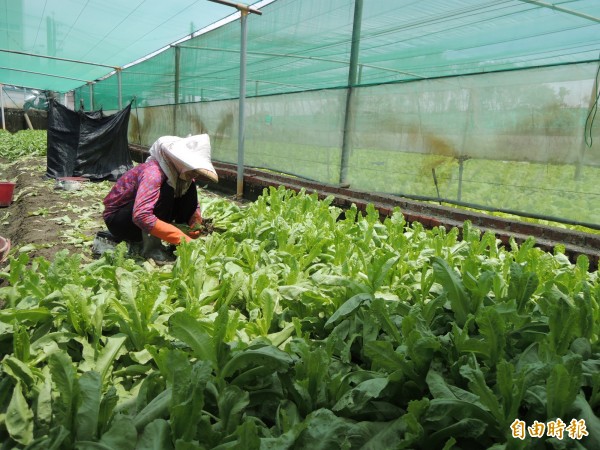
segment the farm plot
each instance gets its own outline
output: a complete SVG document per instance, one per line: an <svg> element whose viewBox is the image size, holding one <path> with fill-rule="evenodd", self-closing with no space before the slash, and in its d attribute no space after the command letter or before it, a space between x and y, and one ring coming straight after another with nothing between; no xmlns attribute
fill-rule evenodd
<svg viewBox="0 0 600 450"><path fill-rule="evenodd" d="M13 181L16 185L12 204L8 207L0 209L0 235L10 239L15 252L20 253L27 252L31 258L41 256L51 260L56 252L62 249L67 249L72 253L81 253L84 260L91 260L91 246L95 233L104 227L101 216L103 208L102 200L110 188L110 183L84 183L81 190L73 191L66 191L58 187L55 180L45 178L45 157L24 157L12 162L4 162L1 166L2 178Z"/></svg>
<svg viewBox="0 0 600 450"><path fill-rule="evenodd" d="M491 233L482 234L466 224L461 240L457 230L425 230L419 223L407 224L399 211L382 222L372 207L364 214L353 208L344 212L311 195L272 188L244 208L220 198L206 202L205 211L218 232L178 247L175 265L159 268L126 259L124 246L92 263L61 250L51 261L40 258L31 263L24 252L10 262L0 293L8 302L0 314L0 346L4 356L0 378L0 436L9 448L236 448L259 449L318 448L439 448L449 449L600 448L599 282L582 256L574 266L562 253L549 254L535 248L533 239L504 248Z"/></svg>

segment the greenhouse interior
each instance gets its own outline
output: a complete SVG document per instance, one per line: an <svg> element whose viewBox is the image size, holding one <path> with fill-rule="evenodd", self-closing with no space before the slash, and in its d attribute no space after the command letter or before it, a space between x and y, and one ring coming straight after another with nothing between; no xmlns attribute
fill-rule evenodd
<svg viewBox="0 0 600 450"><path fill-rule="evenodd" d="M600 450L600 133L600 0L264 0L248 4L219 0L134 1L0 0L0 449L285 449Z"/></svg>

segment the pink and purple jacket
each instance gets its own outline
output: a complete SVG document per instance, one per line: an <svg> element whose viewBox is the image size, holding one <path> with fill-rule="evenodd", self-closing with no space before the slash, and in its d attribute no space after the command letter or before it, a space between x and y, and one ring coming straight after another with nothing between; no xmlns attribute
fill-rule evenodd
<svg viewBox="0 0 600 450"><path fill-rule="evenodd" d="M108 218L123 206L134 200L133 214L132 217L133 223L146 232L150 232L158 219L154 214L154 208L159 198L161 186L165 182L167 178L165 174L161 169L157 161L153 160L136 166L121 176L103 201L105 208L103 215L104 219Z"/></svg>

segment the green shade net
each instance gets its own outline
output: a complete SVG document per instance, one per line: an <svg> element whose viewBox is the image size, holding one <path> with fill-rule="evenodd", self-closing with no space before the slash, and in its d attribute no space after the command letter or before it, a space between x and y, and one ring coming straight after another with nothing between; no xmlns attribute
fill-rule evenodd
<svg viewBox="0 0 600 450"><path fill-rule="evenodd" d="M115 68L131 63L223 18L232 12L231 8L205 0L149 1L132 1L112 0L92 1L66 0L0 0L0 83L63 92L69 91L88 82L93 82L113 72Z"/></svg>
<svg viewBox="0 0 600 450"><path fill-rule="evenodd" d="M353 84L364 85L416 80L598 60L600 52L600 1L584 0L557 3L570 12L559 11L517 0L497 1L463 0L395 1L364 0L360 25L357 77ZM347 86L354 24L354 0L278 0L263 7L261 16L250 14L248 18L247 93L248 97ZM236 98L239 92L240 26L237 20L181 44L178 57L174 47L161 55L124 71L124 98L136 97L154 104L166 104Z"/></svg>
<svg viewBox="0 0 600 450"><path fill-rule="evenodd" d="M600 2L572 1L555 5L569 9L569 13L521 1L363 1L361 25L355 28L355 1L278 0L262 8L263 16L249 15L245 123L245 165L266 168L330 184L347 183L356 189L513 212L600 227L600 214L595 206L600 201L598 139L597 127L589 127L596 86L600 40ZM123 72L124 98L136 98L130 130L130 140L148 146L161 135L208 132L212 137L214 159L237 163L240 25L238 20L187 41ZM103 98L107 108L114 107L114 83L109 79L95 86L95 98ZM359 45L355 80L349 80L353 30ZM349 99L348 84L355 86ZM109 88L98 92L104 83Z"/></svg>
<svg viewBox="0 0 600 450"><path fill-rule="evenodd" d="M580 0L552 2L512 0L433 0L423 1L278 0L256 3L263 15L247 15L247 57L244 165L266 168L332 184L347 183L356 189L517 212L521 214L558 219L600 228L598 127L593 125L600 51L600 1ZM116 76L107 76L90 87L80 84L75 93L76 102L110 111L133 100L129 142L150 146L161 135L211 134L214 159L237 163L241 22L234 20L180 43L122 71L120 86ZM125 22L137 27L134 13ZM356 65L352 67L353 41Z"/></svg>

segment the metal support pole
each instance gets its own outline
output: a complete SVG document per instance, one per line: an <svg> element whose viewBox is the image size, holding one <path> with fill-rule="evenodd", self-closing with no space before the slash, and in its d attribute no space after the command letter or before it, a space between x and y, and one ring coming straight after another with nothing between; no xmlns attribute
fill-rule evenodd
<svg viewBox="0 0 600 450"><path fill-rule="evenodd" d="M118 104L119 110L122 110L123 103L122 100L122 70L121 68L117 68L118 89Z"/></svg>
<svg viewBox="0 0 600 450"><path fill-rule="evenodd" d="M467 111L465 113L465 120L461 145L459 151L458 159L459 167L459 174L458 185L457 200L462 202L462 191L464 171L464 162L469 159L468 152L466 148L467 137L474 121L475 108L477 107L475 88L471 88L469 91L469 98Z"/></svg>
<svg viewBox="0 0 600 450"><path fill-rule="evenodd" d="M584 126L584 132L581 138L581 142L580 149L577 160L575 168L574 178L577 182L582 179L584 162L585 158L585 154L587 146L586 138L587 120ZM598 94L598 86L597 82L598 80L597 76L595 76L589 103L588 111L592 111ZM597 69L600 70L600 67Z"/></svg>
<svg viewBox="0 0 600 450"><path fill-rule="evenodd" d="M353 92L353 88L357 82L357 70L361 31L363 3L363 0L355 0L354 18L353 25L352 40L348 81L348 91L346 101L343 135L340 176L340 185L345 186L349 186L347 179L350 148L350 134L352 126L352 113L351 108Z"/></svg>
<svg viewBox="0 0 600 450"><path fill-rule="evenodd" d="M457 200L460 202L462 198L462 188L463 178L464 164L465 158L461 157L459 157L459 172L458 189Z"/></svg>
<svg viewBox="0 0 600 450"><path fill-rule="evenodd" d="M240 63L240 82L239 105L239 121L238 144L237 178L237 186L236 193L238 199L243 197L244 160L245 116L246 77L246 57L247 35L247 20L248 12L242 10L240 19L241 21L241 40Z"/></svg>
<svg viewBox="0 0 600 450"><path fill-rule="evenodd" d="M210 1L234 7L240 12L241 28L240 59L240 83L239 106L239 121L238 144L237 179L236 197L243 198L244 154L245 132L245 107L246 85L246 58L247 36L247 15L251 13L262 15L262 12L243 4L235 3L225 0L210 0Z"/></svg>
<svg viewBox="0 0 600 450"><path fill-rule="evenodd" d="M3 86L4 85L0 84L0 107L1 111L2 129L6 130L5 118L4 103L4 95Z"/></svg>
<svg viewBox="0 0 600 450"><path fill-rule="evenodd" d="M92 82L88 82L89 94L89 100L90 108L89 106L90 111L93 111L94 109L94 103L93 88L93 84Z"/></svg>
<svg viewBox="0 0 600 450"><path fill-rule="evenodd" d="M181 50L179 47L175 47L175 64L174 87L174 99L173 122L173 135L177 137L177 114L180 92L179 94L180 74L180 54Z"/></svg>

